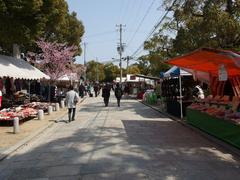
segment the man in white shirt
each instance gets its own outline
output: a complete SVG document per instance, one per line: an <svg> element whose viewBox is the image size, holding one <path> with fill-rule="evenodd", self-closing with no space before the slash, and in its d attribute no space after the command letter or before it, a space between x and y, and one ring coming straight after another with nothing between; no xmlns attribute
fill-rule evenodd
<svg viewBox="0 0 240 180"><path fill-rule="evenodd" d="M77 92L75 91L74 90L73 86L71 86L70 85L69 90L66 94L66 104L68 108L68 112L69 122L74 121L75 119L76 104L77 104L79 100L79 96Z"/></svg>

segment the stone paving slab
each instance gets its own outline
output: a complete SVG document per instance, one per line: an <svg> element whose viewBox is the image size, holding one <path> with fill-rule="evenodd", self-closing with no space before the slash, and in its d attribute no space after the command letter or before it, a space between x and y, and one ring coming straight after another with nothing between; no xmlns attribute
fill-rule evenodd
<svg viewBox="0 0 240 180"><path fill-rule="evenodd" d="M224 179L235 179L240 176L240 163L239 158L188 128L164 116L134 100L123 99L121 107L117 107L116 100L112 97L110 101L109 107L104 107L101 96L97 98L88 98L77 111L77 120L68 124L62 123L58 123L55 128L44 133L25 147L19 150L0 163L0 179L61 179L98 180L104 179L123 180L142 179L150 180L161 179L165 180L194 179L209 179L213 180Z"/></svg>

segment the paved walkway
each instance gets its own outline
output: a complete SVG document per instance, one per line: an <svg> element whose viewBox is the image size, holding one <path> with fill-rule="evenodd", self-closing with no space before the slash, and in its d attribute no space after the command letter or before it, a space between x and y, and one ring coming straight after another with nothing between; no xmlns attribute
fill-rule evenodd
<svg viewBox="0 0 240 180"><path fill-rule="evenodd" d="M169 180L179 180L183 179L192 180L211 180L220 179L227 180L240 178L240 161L235 157L191 130L172 120L163 116L155 111L134 100L123 100L121 108L116 107L116 100L112 98L109 107L103 107L102 98L88 98L83 103L77 114L77 120L69 124L62 122L57 123L53 128L46 131L27 146L22 148L12 155L0 163L0 179L16 179L20 180L31 179L54 179L58 180L65 179L97 180L106 179L112 179L137 180L146 179Z"/></svg>

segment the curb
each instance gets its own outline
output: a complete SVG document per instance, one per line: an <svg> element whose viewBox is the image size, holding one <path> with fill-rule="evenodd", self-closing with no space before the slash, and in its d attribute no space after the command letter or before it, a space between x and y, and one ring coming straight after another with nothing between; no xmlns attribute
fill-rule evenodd
<svg viewBox="0 0 240 180"><path fill-rule="evenodd" d="M200 129L189 124L185 121L171 115L165 112L163 112L155 107L152 106L144 102L140 101L139 102L149 107L156 111L173 120L188 128L197 133L208 140L216 144L222 148L224 148L225 151L228 151L233 154L239 157L240 159L240 150L237 148L209 134L201 130Z"/></svg>
<svg viewBox="0 0 240 180"><path fill-rule="evenodd" d="M66 115L65 113L63 116L57 118L50 123L49 123L45 126L41 128L35 132L31 134L16 144L10 147L4 151L0 154L0 161L4 160L6 158L14 152L22 147L26 145L32 140L36 137L40 135L41 133L50 128L53 128L56 122L59 122L57 121ZM82 99L79 104L83 102L86 98L86 97Z"/></svg>

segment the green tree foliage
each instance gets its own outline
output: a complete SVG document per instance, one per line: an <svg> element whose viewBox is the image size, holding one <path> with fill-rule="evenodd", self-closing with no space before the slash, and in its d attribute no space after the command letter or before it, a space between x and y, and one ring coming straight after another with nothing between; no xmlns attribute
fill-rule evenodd
<svg viewBox="0 0 240 180"><path fill-rule="evenodd" d="M76 17L76 13L70 14L68 10L68 6L65 0L20 0L14 1L4 0L0 0L0 46L3 52L7 54L11 54L12 50L12 44L17 44L21 46L22 50L27 50L34 51L36 47L35 42L40 38L44 38L48 41L56 41L62 43L67 43L67 45L76 45L79 49L78 53L82 53L79 44L82 36L84 32L84 28L82 24Z"/></svg>
<svg viewBox="0 0 240 180"><path fill-rule="evenodd" d="M149 54L141 58L144 60L148 60L150 64L149 66L150 74L148 75L159 76L160 71L165 71L170 67L164 63L169 57L173 56L173 54L171 50L172 49L172 45L173 39L168 37L167 35L164 35L160 33L159 34L155 34L149 41L145 42L144 47L145 49L149 51Z"/></svg>
<svg viewBox="0 0 240 180"><path fill-rule="evenodd" d="M139 68L140 72L140 74L146 75L150 75L150 66L149 66L150 64L146 57L144 56L140 56L142 57L138 58L138 62L133 65L135 65Z"/></svg>
<svg viewBox="0 0 240 180"><path fill-rule="evenodd" d="M132 64L134 65L130 65L127 70L128 72L128 74L140 74L141 72L138 66L139 65Z"/></svg>
<svg viewBox="0 0 240 180"><path fill-rule="evenodd" d="M119 67L115 65L112 63L107 63L109 64L105 64L104 67L105 78L104 81L107 82L111 82L116 79L117 76L120 76L120 71Z"/></svg>
<svg viewBox="0 0 240 180"><path fill-rule="evenodd" d="M91 62L90 60L87 64L87 79L93 82L98 81L96 80L103 81L105 79L104 66L102 63L97 62L93 60Z"/></svg>
<svg viewBox="0 0 240 180"><path fill-rule="evenodd" d="M214 48L223 49L240 50L240 0L194 0L196 1L188 0L179 0L172 9L174 15L174 19L172 24L175 24L176 36L173 42L173 49L179 54L183 54L201 47L210 47ZM165 1L169 3L169 0Z"/></svg>
<svg viewBox="0 0 240 180"><path fill-rule="evenodd" d="M145 50L149 50L149 54L145 57L150 63L151 74L155 75L165 68L164 65L164 61L175 56L187 53L202 47L209 47L219 49L228 49L240 51L240 0L177 0L174 5L170 10L173 17L166 20L160 31L153 36L150 40L145 43ZM164 4L167 10L171 6L174 0L165 0Z"/></svg>

